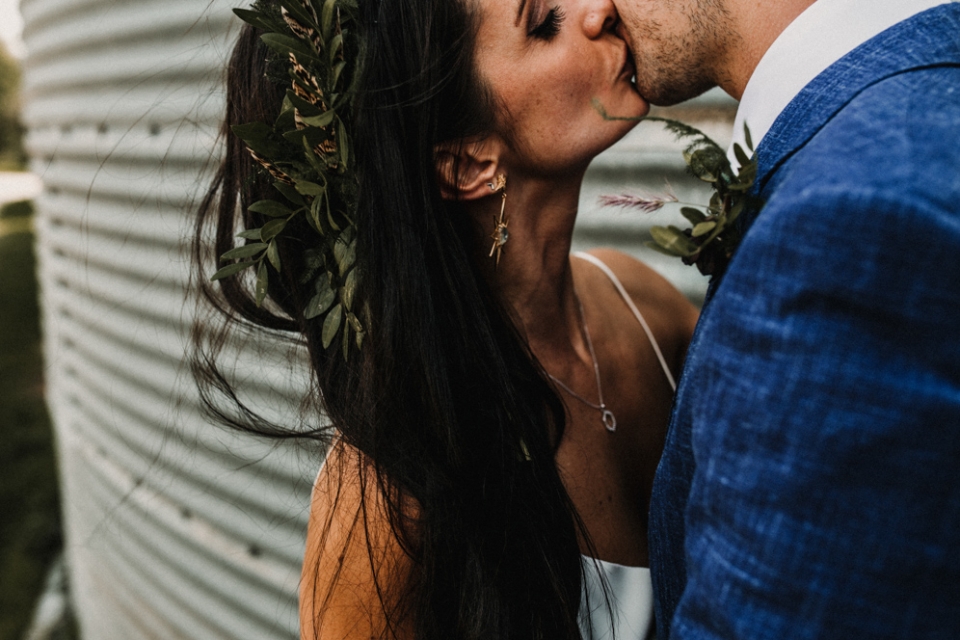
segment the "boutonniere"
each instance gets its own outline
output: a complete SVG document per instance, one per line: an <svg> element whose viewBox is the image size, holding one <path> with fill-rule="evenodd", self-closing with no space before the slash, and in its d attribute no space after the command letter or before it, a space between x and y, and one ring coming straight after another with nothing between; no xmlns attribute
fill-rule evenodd
<svg viewBox="0 0 960 640"><path fill-rule="evenodd" d="M629 118L609 116L600 104L593 104L605 119L651 121L660 122L679 139L690 140L682 152L689 174L712 185L713 193L707 205L682 202L671 192L655 196L625 194L613 196L602 196L600 200L603 205L633 208L650 213L672 203L681 205L680 213L691 225L685 229L672 225L651 227L652 240L646 244L653 249L667 255L681 258L686 265L696 265L701 273L707 276L722 273L734 253L741 238L739 230L734 223L746 208L759 206L750 191L757 174L757 162L749 129L744 125L746 150L738 144L734 144L733 150L740 167L734 171L725 150L700 130L678 121L659 117Z"/></svg>

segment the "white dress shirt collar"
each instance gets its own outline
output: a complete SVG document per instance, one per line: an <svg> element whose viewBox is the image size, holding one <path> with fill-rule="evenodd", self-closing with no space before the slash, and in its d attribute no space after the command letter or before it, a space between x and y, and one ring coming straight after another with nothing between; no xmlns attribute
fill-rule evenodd
<svg viewBox="0 0 960 640"><path fill-rule="evenodd" d="M745 150L743 124L748 124L755 149L769 130L778 116L801 90L819 74L848 53L880 33L920 12L948 2L950 0L817 0L801 14L780 34L761 59L744 90L736 116L729 156L735 168L739 166L732 154L733 143L739 143Z"/></svg>

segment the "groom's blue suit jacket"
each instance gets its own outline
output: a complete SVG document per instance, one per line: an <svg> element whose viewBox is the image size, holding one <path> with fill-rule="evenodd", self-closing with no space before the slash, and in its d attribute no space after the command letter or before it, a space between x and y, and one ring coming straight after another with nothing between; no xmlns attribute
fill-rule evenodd
<svg viewBox="0 0 960 640"><path fill-rule="evenodd" d="M745 236L725 274L711 288L688 357L655 486L650 516L652 569L660 640L731 638L770 639L960 638L960 4L928 10L886 31L841 59L809 84L783 112L758 148L758 189L766 204L747 226Z"/></svg>

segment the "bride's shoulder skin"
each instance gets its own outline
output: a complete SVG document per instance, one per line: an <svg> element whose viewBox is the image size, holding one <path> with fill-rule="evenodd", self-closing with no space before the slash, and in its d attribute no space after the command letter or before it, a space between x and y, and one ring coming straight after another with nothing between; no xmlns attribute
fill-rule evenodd
<svg viewBox="0 0 960 640"><path fill-rule="evenodd" d="M376 475L368 459L352 447L338 440L332 447L313 490L300 590L300 640L332 640L380 638L413 638L408 621L399 611L399 597L413 564L393 532L384 499L378 487ZM390 610L391 632L384 634L388 616Z"/></svg>
<svg viewBox="0 0 960 640"><path fill-rule="evenodd" d="M650 327L667 359L674 377L678 376L699 315L697 308L673 285L656 271L643 262L627 254L613 249L592 249L588 252L604 262L616 275ZM586 277L605 281L608 277L590 263L580 266L580 273Z"/></svg>

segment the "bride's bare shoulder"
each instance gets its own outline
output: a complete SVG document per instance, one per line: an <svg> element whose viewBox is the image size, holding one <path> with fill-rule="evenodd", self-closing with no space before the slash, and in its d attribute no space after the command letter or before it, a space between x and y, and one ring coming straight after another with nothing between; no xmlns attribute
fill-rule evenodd
<svg viewBox="0 0 960 640"><path fill-rule="evenodd" d="M658 340L675 347L682 355L691 337L699 315L697 308L672 284L647 264L625 253L613 249L604 248L591 250L589 253L599 259L613 271L656 335ZM593 277L606 279L605 275L596 272Z"/></svg>
<svg viewBox="0 0 960 640"><path fill-rule="evenodd" d="M378 484L376 474L368 458L352 447L339 440L331 449L313 491L300 589L300 616L301 640L330 639L368 639L372 637L404 638L411 637L405 630L405 618L401 610L403 590L410 574L411 562L394 533L385 498ZM389 622L394 631L385 634Z"/></svg>

